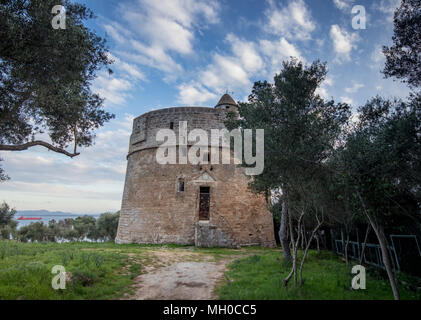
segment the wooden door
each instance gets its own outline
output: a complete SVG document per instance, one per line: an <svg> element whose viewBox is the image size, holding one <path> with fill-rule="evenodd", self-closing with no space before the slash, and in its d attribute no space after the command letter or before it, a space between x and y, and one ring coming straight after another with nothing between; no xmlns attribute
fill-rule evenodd
<svg viewBox="0 0 421 320"><path fill-rule="evenodd" d="M200 193L199 212L199 220L203 221L204 220L209 220L210 210L210 187L200 187Z"/></svg>

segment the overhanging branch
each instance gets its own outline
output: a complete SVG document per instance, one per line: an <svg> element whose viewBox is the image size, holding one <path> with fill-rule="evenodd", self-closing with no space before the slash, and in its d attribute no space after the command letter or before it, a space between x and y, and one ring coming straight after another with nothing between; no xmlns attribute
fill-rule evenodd
<svg viewBox="0 0 421 320"><path fill-rule="evenodd" d="M71 158L78 156L81 153L71 153L61 148L57 147L54 146L46 142L42 141L33 141L19 145L0 145L0 151L23 151L35 146L42 146L54 152L63 154Z"/></svg>

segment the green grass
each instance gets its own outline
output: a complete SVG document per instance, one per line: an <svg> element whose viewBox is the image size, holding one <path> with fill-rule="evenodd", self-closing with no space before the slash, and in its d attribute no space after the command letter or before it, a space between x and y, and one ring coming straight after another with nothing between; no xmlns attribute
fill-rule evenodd
<svg viewBox="0 0 421 320"><path fill-rule="evenodd" d="M52 299L56 300L67 299L111 299L120 297L126 292L130 292L130 286L132 279L141 273L141 265L133 263L133 259L128 253L141 254L143 249L137 245L116 245L112 243L99 244L89 243L66 243L60 244L50 243L46 244L40 243L21 243L9 241L0 241L0 299L30 299L41 300ZM66 272L72 272L72 281L67 285L65 290L52 290L51 282L54 275L50 272L55 265L65 266ZM145 260L139 256L140 262Z"/></svg>
<svg viewBox="0 0 421 320"><path fill-rule="evenodd" d="M220 299L247 300L345 300L384 300L393 298L388 280L376 271L367 269L366 290L350 290L352 277L351 271L352 265L357 264L352 262L349 267L336 256L329 252L323 252L319 253L311 250L304 266L303 274L304 284L302 288L294 288L293 278L286 289L283 285L283 279L289 274L290 266L281 257L280 252L269 252L237 260L229 265L225 280L221 283L217 289ZM400 286L401 299L421 300L421 292Z"/></svg>
<svg viewBox="0 0 421 320"><path fill-rule="evenodd" d="M239 250L218 248L198 248L173 245L117 245L113 243L22 243L11 241L0 241L0 299L61 300L89 299L96 300L121 298L125 293L134 293L133 279L144 272L147 266L155 266L159 263L153 253L155 249L179 250L184 249L199 254L190 258L200 260L204 257L213 257L216 261L220 259L238 259L230 264L226 276L217 289L221 299L391 299L392 295L388 281L381 275L372 270L367 275L367 290L351 291L351 266L347 267L338 257L328 252L318 253L311 251L304 269L304 287L296 290L291 282L289 288L283 288L282 280L289 272L290 266L281 259L280 249L269 249L253 247ZM51 271L54 265L61 265L72 274L72 281L66 285L66 290L53 290L50 283L54 276ZM421 300L421 292L400 286L402 299L414 299ZM406 283L421 287L414 279L405 275L400 275L400 279Z"/></svg>
<svg viewBox="0 0 421 320"><path fill-rule="evenodd" d="M240 249L220 248L216 247L208 248L200 248L194 247L192 252L198 253L202 255L212 256L214 259L216 261L233 257L235 258L243 255L260 254L267 252L279 251L276 249L272 249L260 247L251 246L249 247L244 247Z"/></svg>

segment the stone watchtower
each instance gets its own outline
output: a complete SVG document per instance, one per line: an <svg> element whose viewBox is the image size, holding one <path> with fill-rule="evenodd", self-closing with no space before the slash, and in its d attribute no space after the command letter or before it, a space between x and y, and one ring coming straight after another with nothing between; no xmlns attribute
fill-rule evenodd
<svg viewBox="0 0 421 320"><path fill-rule="evenodd" d="M179 122L186 121L189 131L196 128L208 131L212 129L223 129L227 111L238 114L237 105L230 95L225 94L214 108L202 107L179 107L152 111L134 119L133 132L130 139L126 177L116 243L193 244L200 246L220 246L229 247L241 245L275 246L273 219L266 206L266 199L261 195L253 194L248 188L249 179L245 174L243 168L234 164L210 164L205 160L198 165L186 164L159 164L156 159L156 151L159 145L156 141L156 134L159 129L172 129L178 134ZM210 159L210 148L204 158Z"/></svg>

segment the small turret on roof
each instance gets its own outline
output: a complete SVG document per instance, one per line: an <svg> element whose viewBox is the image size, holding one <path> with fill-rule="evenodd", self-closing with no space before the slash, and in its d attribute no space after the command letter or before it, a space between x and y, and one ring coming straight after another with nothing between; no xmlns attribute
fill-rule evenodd
<svg viewBox="0 0 421 320"><path fill-rule="evenodd" d="M237 104L231 96L227 93L223 95L215 107L226 106L237 106Z"/></svg>

